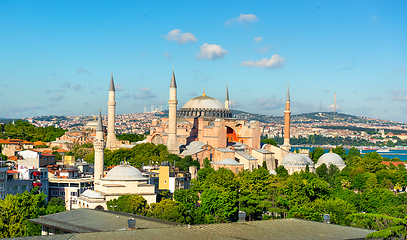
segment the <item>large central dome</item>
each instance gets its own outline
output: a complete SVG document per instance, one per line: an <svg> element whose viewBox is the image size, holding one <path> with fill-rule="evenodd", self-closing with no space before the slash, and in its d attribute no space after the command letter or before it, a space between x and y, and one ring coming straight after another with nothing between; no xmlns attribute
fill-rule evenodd
<svg viewBox="0 0 407 240"><path fill-rule="evenodd" d="M211 97L207 96L199 96L189 100L183 107L185 109L205 109L203 108L212 109L224 109L224 108L223 104L219 101Z"/></svg>
<svg viewBox="0 0 407 240"><path fill-rule="evenodd" d="M233 116L230 110L225 108L223 104L218 100L217 100L204 94L189 100L181 109L177 111L178 117L212 117L229 118Z"/></svg>

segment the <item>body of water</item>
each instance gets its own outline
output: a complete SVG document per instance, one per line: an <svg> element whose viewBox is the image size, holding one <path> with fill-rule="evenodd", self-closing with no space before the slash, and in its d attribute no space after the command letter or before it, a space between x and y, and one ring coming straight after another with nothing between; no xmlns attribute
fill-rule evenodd
<svg viewBox="0 0 407 240"><path fill-rule="evenodd" d="M385 158L391 159L395 158L399 158L402 161L407 161L407 150L390 150L387 152L378 152L379 155ZM299 149L308 149L310 152L314 150L314 148L312 147L292 147L291 150L293 152ZM362 150L362 155L372 152L376 152L378 150ZM330 151L330 149L324 149L326 153ZM350 149L345 149L346 153L347 154L349 150Z"/></svg>

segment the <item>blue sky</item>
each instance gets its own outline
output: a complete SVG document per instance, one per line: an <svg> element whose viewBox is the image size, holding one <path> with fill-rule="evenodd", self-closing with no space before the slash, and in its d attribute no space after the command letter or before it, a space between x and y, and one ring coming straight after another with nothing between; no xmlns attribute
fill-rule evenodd
<svg viewBox="0 0 407 240"><path fill-rule="evenodd" d="M0 5L0 117L16 118L43 115L87 115L96 114L101 106L102 114L106 114L110 73L113 72L116 85L116 110L118 114L143 112L145 105L149 110L152 105L168 109L169 86L173 67L177 78L179 109L190 98L201 95L204 87L208 96L224 101L226 84L228 84L232 108L257 113L273 115L283 115L287 83L290 83L292 114L319 111L332 111L335 91L337 95L338 112L390 120L407 122L407 1L159 1L13 1L1 0Z"/></svg>

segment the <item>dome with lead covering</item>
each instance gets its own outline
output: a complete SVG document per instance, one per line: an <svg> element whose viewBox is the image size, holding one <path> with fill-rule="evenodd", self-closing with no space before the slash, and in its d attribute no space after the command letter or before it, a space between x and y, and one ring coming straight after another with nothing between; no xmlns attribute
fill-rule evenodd
<svg viewBox="0 0 407 240"><path fill-rule="evenodd" d="M84 191L81 195L92 199L104 199L104 197L101 193L91 190L87 189L89 190Z"/></svg>
<svg viewBox="0 0 407 240"><path fill-rule="evenodd" d="M309 167L313 167L314 166L314 162L307 156L303 154L293 153L291 153L284 157L280 164L278 165L282 165L285 167L304 167L307 165L309 165Z"/></svg>
<svg viewBox="0 0 407 240"><path fill-rule="evenodd" d="M130 165L120 165L115 167L108 172L105 177L100 180L147 180L140 171L136 168Z"/></svg>
<svg viewBox="0 0 407 240"><path fill-rule="evenodd" d="M339 168L341 169L345 167L346 165L342 158L337 154L335 153L325 153L319 158L317 163L316 166L317 167L325 163L327 167L331 164L335 165Z"/></svg>
<svg viewBox="0 0 407 240"><path fill-rule="evenodd" d="M225 109L222 103L218 100L211 97L204 95L206 96L201 96L191 99L186 103L184 104L183 108L186 109L201 109L205 108L212 109Z"/></svg>
<svg viewBox="0 0 407 240"><path fill-rule="evenodd" d="M202 116L211 117L232 117L232 114L230 110L225 108L223 104L218 100L204 94L194 98L185 103L183 107L179 110L177 112L178 117L198 117Z"/></svg>

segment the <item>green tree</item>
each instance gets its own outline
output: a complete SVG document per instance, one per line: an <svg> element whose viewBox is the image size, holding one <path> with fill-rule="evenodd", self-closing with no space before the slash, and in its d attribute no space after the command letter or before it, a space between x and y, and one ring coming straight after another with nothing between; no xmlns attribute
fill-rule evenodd
<svg viewBox="0 0 407 240"><path fill-rule="evenodd" d="M313 163L317 163L318 159L324 154L324 149L319 147L316 147L311 153L310 155L312 160L315 162Z"/></svg>
<svg viewBox="0 0 407 240"><path fill-rule="evenodd" d="M261 140L262 143L269 144L277 147L278 146L277 142L273 139L265 139Z"/></svg>
<svg viewBox="0 0 407 240"><path fill-rule="evenodd" d="M212 167L208 158L205 158L203 166L205 167L197 171L198 179L203 182L204 182L207 176L216 171L212 168Z"/></svg>
<svg viewBox="0 0 407 240"><path fill-rule="evenodd" d="M0 237L4 238L17 237L28 236L41 235L41 226L30 222L28 220L33 218L37 218L42 215L45 215L46 211L46 207L45 200L46 196L42 192L37 194L36 195L37 189L35 188L29 193L27 191L21 194L12 195L10 194L6 195L5 199L0 200Z"/></svg>
<svg viewBox="0 0 407 240"><path fill-rule="evenodd" d="M318 167L316 169L316 173L318 176L319 177L325 180L328 180L328 169L325 163L322 164Z"/></svg>
<svg viewBox="0 0 407 240"><path fill-rule="evenodd" d="M283 165L281 165L277 167L276 170L275 170L278 176L283 178L287 178L289 176L288 171Z"/></svg>
<svg viewBox="0 0 407 240"><path fill-rule="evenodd" d="M264 202L268 197L267 186L268 185L270 176L268 171L263 168L258 168L260 169L255 169L251 172L247 170L239 172L239 186L240 184L239 193L239 198L241 210L245 211L249 219L249 221L253 220L260 219L264 210L266 205Z"/></svg>
<svg viewBox="0 0 407 240"><path fill-rule="evenodd" d="M147 202L142 196L138 195L136 195L127 194L121 196L117 199L113 199L108 201L106 204L109 211L116 211L130 213L141 215L146 215L146 210L148 206Z"/></svg>
<svg viewBox="0 0 407 240"><path fill-rule="evenodd" d="M51 198L46 207L46 209L45 211L47 215L50 214L56 213L58 212L62 212L66 210L65 203L63 199L59 197L53 197L55 198Z"/></svg>
<svg viewBox="0 0 407 240"><path fill-rule="evenodd" d="M170 199L165 199L158 203L152 203L150 206L149 213L148 211L148 216L164 220L181 223L191 223L191 219L189 217L185 217L184 213L184 209L182 204L176 201L174 201Z"/></svg>

